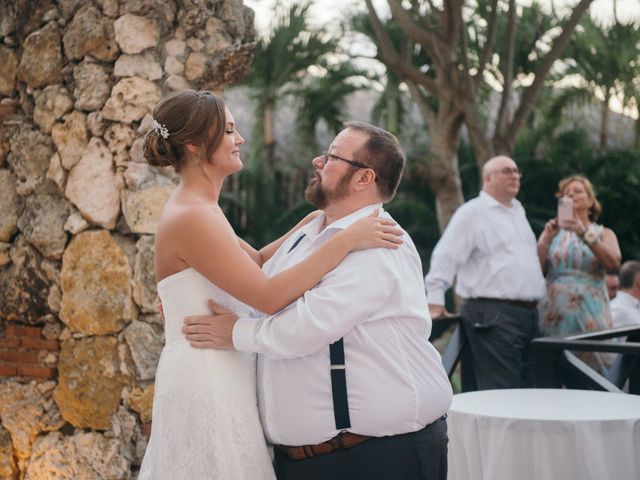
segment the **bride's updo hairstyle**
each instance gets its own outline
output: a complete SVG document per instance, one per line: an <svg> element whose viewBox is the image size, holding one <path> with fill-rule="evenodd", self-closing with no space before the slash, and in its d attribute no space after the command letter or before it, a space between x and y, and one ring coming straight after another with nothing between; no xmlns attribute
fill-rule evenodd
<svg viewBox="0 0 640 480"><path fill-rule="evenodd" d="M179 173L186 161L187 152L186 145L194 145L199 147L202 159L209 160L223 137L226 123L225 106L224 99L207 91L185 90L173 93L161 100L153 110L154 127L145 135L143 150L144 156L148 163L153 166L163 167L172 166Z"/></svg>

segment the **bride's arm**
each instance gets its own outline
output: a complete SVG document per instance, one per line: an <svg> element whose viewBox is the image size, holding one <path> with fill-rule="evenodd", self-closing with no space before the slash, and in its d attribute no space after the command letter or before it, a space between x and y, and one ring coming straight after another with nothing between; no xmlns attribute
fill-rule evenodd
<svg viewBox="0 0 640 480"><path fill-rule="evenodd" d="M304 260L292 267L270 278L265 275L253 259L239 247L236 236L221 212L213 212L210 208L198 207L179 217L169 229L172 236L171 243L182 260L203 275L217 286L243 302L268 314L273 314L300 297L305 291L312 288L330 271L337 266L348 253L355 250L380 247L393 248L403 241L399 238L403 231L393 227L393 220L370 216L360 220L350 227L339 232Z"/></svg>
<svg viewBox="0 0 640 480"><path fill-rule="evenodd" d="M310 213L298 222L295 226L282 236L265 246L258 251L245 241L239 237L237 237L240 247L260 266L270 259L276 251L282 244L287 239L296 231L308 223L322 213L321 211L317 210Z"/></svg>

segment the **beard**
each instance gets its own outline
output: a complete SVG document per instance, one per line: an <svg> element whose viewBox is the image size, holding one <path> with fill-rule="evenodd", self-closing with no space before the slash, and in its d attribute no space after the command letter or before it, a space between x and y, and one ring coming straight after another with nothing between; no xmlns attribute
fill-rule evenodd
<svg viewBox="0 0 640 480"><path fill-rule="evenodd" d="M357 170L356 169L352 169L340 178L336 187L332 190L325 188L318 173L316 172L311 180L305 190L305 197L312 205L321 210L325 208L333 202L341 200L349 194L348 184Z"/></svg>

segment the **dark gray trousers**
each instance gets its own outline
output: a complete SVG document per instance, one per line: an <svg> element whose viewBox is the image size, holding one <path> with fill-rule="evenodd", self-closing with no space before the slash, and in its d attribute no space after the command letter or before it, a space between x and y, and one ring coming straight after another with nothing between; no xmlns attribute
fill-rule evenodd
<svg viewBox="0 0 640 480"><path fill-rule="evenodd" d="M446 420L442 418L416 432L393 436L373 438L352 448L340 450L308 459L291 460L275 446L276 473L278 480L447 480L447 447L448 441Z"/></svg>
<svg viewBox="0 0 640 480"><path fill-rule="evenodd" d="M478 390L508 388L524 388L533 387L535 383L535 371L533 351L531 341L539 335L537 308L530 309L502 302L483 299L468 299L463 302L461 309L462 322L472 355L473 365Z"/></svg>

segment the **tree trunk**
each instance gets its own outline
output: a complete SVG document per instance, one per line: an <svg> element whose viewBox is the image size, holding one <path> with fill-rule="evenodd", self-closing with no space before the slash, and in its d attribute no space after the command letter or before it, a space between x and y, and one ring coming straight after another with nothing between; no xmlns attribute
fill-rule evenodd
<svg viewBox="0 0 640 480"><path fill-rule="evenodd" d="M470 143L473 149L480 179L483 166L489 159L493 157L495 151L492 144L485 135L485 127L484 122L477 114L475 104L468 100L465 105L465 123L468 132Z"/></svg>
<svg viewBox="0 0 640 480"><path fill-rule="evenodd" d="M601 118L600 143L599 142L600 148L606 148L608 141L608 136L610 113L609 107L610 93L608 89L605 93L605 97L604 101L602 105Z"/></svg>
<svg viewBox="0 0 640 480"><path fill-rule="evenodd" d="M440 232L443 232L455 211L464 201L458 165L457 149L459 144L461 118L457 130L449 128L442 129L440 124L429 132L432 140L431 150L432 155L426 166L429 186L436 196L435 206Z"/></svg>
<svg viewBox="0 0 640 480"><path fill-rule="evenodd" d="M271 170L274 166L275 162L275 147L276 141L274 135L274 122L273 118L274 114L273 107L273 103L269 101L264 105L263 124L263 140L266 151L266 163Z"/></svg>
<svg viewBox="0 0 640 480"><path fill-rule="evenodd" d="M424 166L424 174L423 179L435 195L435 207L440 232L443 232L455 211L464 201L459 171L457 154L464 117L464 108L457 101L457 94L453 91L447 91L443 89L438 102L438 110L434 111L430 108L427 99L416 87L410 88L411 96L417 104L431 140L430 154Z"/></svg>
<svg viewBox="0 0 640 480"><path fill-rule="evenodd" d="M436 197L435 204L439 229L441 233L443 232L457 208L463 204L464 200L459 173L457 166L457 157L455 154L450 163L455 163L446 177L445 176L446 183L437 186L432 184L431 187L434 192Z"/></svg>

